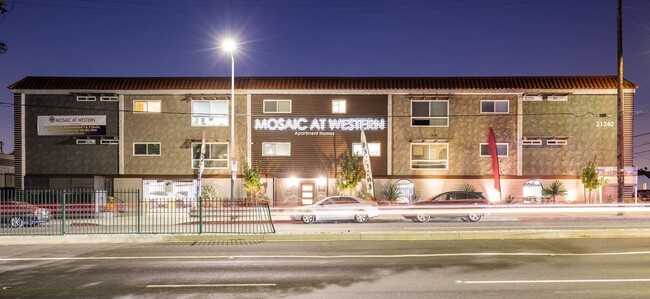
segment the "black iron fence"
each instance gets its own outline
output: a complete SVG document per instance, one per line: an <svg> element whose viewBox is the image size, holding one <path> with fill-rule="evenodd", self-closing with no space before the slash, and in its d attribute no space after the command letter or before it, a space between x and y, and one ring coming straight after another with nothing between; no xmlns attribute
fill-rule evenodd
<svg viewBox="0 0 650 299"><path fill-rule="evenodd" d="M192 234L209 233L232 234L262 234L275 232L268 204L243 200L215 199L207 200L188 198L174 198L166 197L142 199L139 190L119 190L109 191L86 189L70 189L66 190L0 190L0 235L51 235L74 234Z"/></svg>

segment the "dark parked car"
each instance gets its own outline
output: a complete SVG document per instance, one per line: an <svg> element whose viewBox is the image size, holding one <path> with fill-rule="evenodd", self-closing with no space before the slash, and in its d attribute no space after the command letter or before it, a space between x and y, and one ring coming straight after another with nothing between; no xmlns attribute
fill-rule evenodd
<svg viewBox="0 0 650 299"><path fill-rule="evenodd" d="M650 201L650 190L639 190L637 191L637 195L639 199L639 200L644 201Z"/></svg>
<svg viewBox="0 0 650 299"><path fill-rule="evenodd" d="M7 201L5 202L0 202L0 217L2 226L9 226L15 228L26 226L35 226L49 221L50 217L50 212L48 209L39 207L29 203L17 201Z"/></svg>
<svg viewBox="0 0 650 299"><path fill-rule="evenodd" d="M460 217L464 221L476 222L480 220L484 215L488 213L487 208L489 208L489 201L479 192L453 191L440 194L428 199L423 200L410 204L406 208L407 210L403 216L416 222L427 222L433 217Z"/></svg>

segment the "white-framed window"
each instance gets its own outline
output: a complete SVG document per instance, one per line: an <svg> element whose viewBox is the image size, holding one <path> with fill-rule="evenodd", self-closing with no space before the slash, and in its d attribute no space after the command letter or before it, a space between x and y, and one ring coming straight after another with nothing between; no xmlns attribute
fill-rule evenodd
<svg viewBox="0 0 650 299"><path fill-rule="evenodd" d="M134 142L133 145L133 155L136 156L160 156L161 154L161 143L159 142Z"/></svg>
<svg viewBox="0 0 650 299"><path fill-rule="evenodd" d="M268 100L263 100L263 112L266 113L291 113L292 109L292 104L291 100L288 100L270 99Z"/></svg>
<svg viewBox="0 0 650 299"><path fill-rule="evenodd" d="M119 97L115 95L109 95L111 96L105 95L101 96L100 97L100 101L118 101L119 99Z"/></svg>
<svg viewBox="0 0 650 299"><path fill-rule="evenodd" d="M449 124L449 100L411 100L411 125L414 126L443 127L447 127Z"/></svg>
<svg viewBox="0 0 650 299"><path fill-rule="evenodd" d="M101 139L100 142L100 144L105 145L117 145L119 144L119 140L115 139Z"/></svg>
<svg viewBox="0 0 650 299"><path fill-rule="evenodd" d="M534 95L530 94L525 94L527 95L523 95L522 100L525 101L543 101L543 95L539 94Z"/></svg>
<svg viewBox="0 0 650 299"><path fill-rule="evenodd" d="M560 146L564 146L568 144L568 141L564 139L550 139L546 141L546 145L552 145L552 146L556 145Z"/></svg>
<svg viewBox="0 0 650 299"><path fill-rule="evenodd" d="M560 101L560 102L564 101L568 101L568 95L551 95L547 96L547 101L556 101L556 102Z"/></svg>
<svg viewBox="0 0 650 299"><path fill-rule="evenodd" d="M509 148L508 143L496 143L497 155L500 157L507 157L509 153ZM483 157L491 157L490 153L488 143L480 143L480 156Z"/></svg>
<svg viewBox="0 0 650 299"><path fill-rule="evenodd" d="M377 157L381 156L381 143L375 143L369 142L368 144L369 156L373 157ZM361 143L353 143L352 148L352 154L356 156L362 156L363 151Z"/></svg>
<svg viewBox="0 0 650 299"><path fill-rule="evenodd" d="M347 110L346 104L346 100L344 99L335 99L333 100L332 101L332 113L337 114L345 114Z"/></svg>
<svg viewBox="0 0 650 299"><path fill-rule="evenodd" d="M160 113L161 111L161 101L159 100L134 100L133 103L133 111L139 113Z"/></svg>
<svg viewBox="0 0 650 299"><path fill-rule="evenodd" d="M94 139L77 139L76 142L76 144L81 145L92 145L96 144L96 140Z"/></svg>
<svg viewBox="0 0 650 299"><path fill-rule="evenodd" d="M411 165L411 169L416 170L444 170L448 169L448 143L411 143L411 151L410 155Z"/></svg>
<svg viewBox="0 0 650 299"><path fill-rule="evenodd" d="M229 152L228 143L206 143L205 146L204 164L204 168L209 169L229 169ZM201 155L201 143L192 143L192 169L198 169L199 167Z"/></svg>
<svg viewBox="0 0 650 299"><path fill-rule="evenodd" d="M527 146L541 146L542 144L542 140L540 139L526 139L522 140L522 145Z"/></svg>
<svg viewBox="0 0 650 299"><path fill-rule="evenodd" d="M507 100L481 100L480 103L480 112L483 113L509 113L509 101Z"/></svg>
<svg viewBox="0 0 650 299"><path fill-rule="evenodd" d="M263 142L262 145L262 155L265 156L291 156L291 143L287 142Z"/></svg>
<svg viewBox="0 0 650 299"><path fill-rule="evenodd" d="M77 97L76 95L76 100L79 101L96 101L96 96L84 95L78 95Z"/></svg>
<svg viewBox="0 0 650 299"><path fill-rule="evenodd" d="M228 110L228 101L224 100L199 100L197 101L192 101L191 105L192 115L192 121L191 119L192 126L228 126L228 121L229 117Z"/></svg>

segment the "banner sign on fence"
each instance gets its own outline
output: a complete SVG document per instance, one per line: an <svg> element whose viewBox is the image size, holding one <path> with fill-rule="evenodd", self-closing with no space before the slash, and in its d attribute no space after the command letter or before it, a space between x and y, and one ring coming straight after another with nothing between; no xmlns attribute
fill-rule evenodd
<svg viewBox="0 0 650 299"><path fill-rule="evenodd" d="M106 115L71 115L67 116L38 116L38 136L55 136L76 135L89 136L106 135Z"/></svg>

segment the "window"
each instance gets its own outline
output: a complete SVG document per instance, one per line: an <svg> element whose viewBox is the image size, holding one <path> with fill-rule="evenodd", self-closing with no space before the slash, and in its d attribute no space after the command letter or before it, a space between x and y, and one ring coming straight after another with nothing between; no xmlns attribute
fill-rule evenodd
<svg viewBox="0 0 650 299"><path fill-rule="evenodd" d="M431 169L435 170L437 169L441 170L448 169L448 143L411 143L411 169Z"/></svg>
<svg viewBox="0 0 650 299"><path fill-rule="evenodd" d="M161 101L157 100L136 100L134 101L133 110L135 112L143 112L156 113L160 113L161 111Z"/></svg>
<svg viewBox="0 0 650 299"><path fill-rule="evenodd" d="M541 94L533 95L527 94L523 96L522 100L525 101L543 101L543 96Z"/></svg>
<svg viewBox="0 0 650 299"><path fill-rule="evenodd" d="M264 100L263 103L263 112L266 113L291 113L292 108L291 105L291 100Z"/></svg>
<svg viewBox="0 0 650 299"><path fill-rule="evenodd" d="M547 95L547 100L550 101L568 101L568 96L566 95L549 95L548 97Z"/></svg>
<svg viewBox="0 0 650 299"><path fill-rule="evenodd" d="M160 156L161 152L161 143L133 143L133 155L136 156Z"/></svg>
<svg viewBox="0 0 650 299"><path fill-rule="evenodd" d="M436 127L441 126L445 127L448 126L449 118L449 111L448 100L411 100L411 126L429 126Z"/></svg>
<svg viewBox="0 0 650 299"><path fill-rule="evenodd" d="M77 101L96 101L96 97L94 96L78 96L76 97Z"/></svg>
<svg viewBox="0 0 650 299"><path fill-rule="evenodd" d="M262 145L262 155L265 156L290 156L291 154L291 143L287 142L263 142Z"/></svg>
<svg viewBox="0 0 650 299"><path fill-rule="evenodd" d="M548 145L554 145L563 146L568 144L568 141L563 139L558 140L556 139L550 139L546 141L547 146Z"/></svg>
<svg viewBox="0 0 650 299"><path fill-rule="evenodd" d="M229 160L228 145L227 143L205 143L204 168L221 169L227 169ZM200 161L201 155L201 143L192 143L192 169L198 169Z"/></svg>
<svg viewBox="0 0 650 299"><path fill-rule="evenodd" d="M481 108L480 106L481 112L482 113L509 113L509 101L507 100L481 100L480 102Z"/></svg>
<svg viewBox="0 0 650 299"><path fill-rule="evenodd" d="M228 126L228 102L224 100L214 100L210 101L192 101L192 126Z"/></svg>
<svg viewBox="0 0 650 299"><path fill-rule="evenodd" d="M77 139L76 142L76 144L83 145L92 145L96 144L96 140L94 139Z"/></svg>
<svg viewBox="0 0 650 299"><path fill-rule="evenodd" d="M504 157L508 156L508 144L506 143L497 143L496 146L497 151L497 155L500 157ZM480 146L480 156L483 157L487 157L491 156L490 154L489 147L487 143L481 143Z"/></svg>
<svg viewBox="0 0 650 299"><path fill-rule="evenodd" d="M118 96L101 96L100 99L100 101L118 101Z"/></svg>
<svg viewBox="0 0 650 299"><path fill-rule="evenodd" d="M381 143L368 143L369 156L373 157L377 157L381 156ZM361 156L363 152L362 145L361 143L353 143L352 147L352 151L353 155L357 156Z"/></svg>
<svg viewBox="0 0 650 299"><path fill-rule="evenodd" d="M335 99L337 100L332 100L332 113L342 114L346 113L346 100L342 99Z"/></svg>
<svg viewBox="0 0 650 299"><path fill-rule="evenodd" d="M117 145L119 144L119 140L115 139L101 139L100 142L100 144L105 145Z"/></svg>
<svg viewBox="0 0 650 299"><path fill-rule="evenodd" d="M542 144L542 140L538 139L526 139L522 140L522 145L539 146L543 145Z"/></svg>

